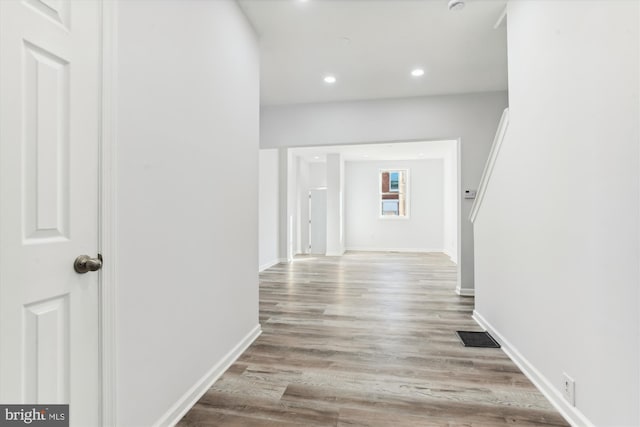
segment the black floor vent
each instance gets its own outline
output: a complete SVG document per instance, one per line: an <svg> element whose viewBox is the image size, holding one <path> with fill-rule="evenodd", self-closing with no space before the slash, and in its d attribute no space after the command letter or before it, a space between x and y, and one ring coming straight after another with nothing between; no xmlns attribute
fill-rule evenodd
<svg viewBox="0 0 640 427"><path fill-rule="evenodd" d="M495 348L500 348L500 345L491 337L489 333L485 332L458 331L457 331L456 332L465 347L472 347Z"/></svg>

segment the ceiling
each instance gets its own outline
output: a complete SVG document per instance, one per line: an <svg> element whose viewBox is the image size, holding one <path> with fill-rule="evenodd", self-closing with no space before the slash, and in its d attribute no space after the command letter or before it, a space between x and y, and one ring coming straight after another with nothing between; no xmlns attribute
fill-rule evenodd
<svg viewBox="0 0 640 427"><path fill-rule="evenodd" d="M261 62L261 99L263 105L272 105L404 97L503 90L507 88L506 28L504 24L494 29L505 8L506 0L468 0L462 11L449 11L445 0L238 0L260 38ZM417 78L410 75L411 69L422 67L426 75ZM322 79L330 73L338 79L335 84L327 84Z"/></svg>
<svg viewBox="0 0 640 427"><path fill-rule="evenodd" d="M349 145L327 146L296 148L292 150L293 155L301 158L310 163L322 162L326 162L326 155L330 153L341 153L345 161L368 161L383 160L387 161L402 160L415 160L445 158L452 153L456 146L456 141L424 141L420 142L367 144Z"/></svg>

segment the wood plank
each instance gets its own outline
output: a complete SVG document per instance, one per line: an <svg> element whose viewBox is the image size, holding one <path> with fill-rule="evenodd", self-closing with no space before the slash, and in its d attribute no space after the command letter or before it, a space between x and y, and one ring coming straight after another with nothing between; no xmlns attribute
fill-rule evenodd
<svg viewBox="0 0 640 427"><path fill-rule="evenodd" d="M260 318L264 333L201 399L178 425L183 427L206 426L412 426L483 427L508 425L527 426L568 426L566 422L500 349L464 348L455 334L455 330L480 330L471 317L474 299L455 295L456 267L444 254L366 253L350 252L341 257L301 256L290 264L280 264L260 273Z"/></svg>

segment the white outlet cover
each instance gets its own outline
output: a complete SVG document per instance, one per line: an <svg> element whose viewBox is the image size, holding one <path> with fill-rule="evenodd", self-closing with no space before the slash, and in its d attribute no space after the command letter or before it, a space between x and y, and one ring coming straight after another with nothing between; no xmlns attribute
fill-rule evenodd
<svg viewBox="0 0 640 427"><path fill-rule="evenodd" d="M565 399L573 406L575 406L575 383L574 379L567 374L563 372L562 391L563 395Z"/></svg>

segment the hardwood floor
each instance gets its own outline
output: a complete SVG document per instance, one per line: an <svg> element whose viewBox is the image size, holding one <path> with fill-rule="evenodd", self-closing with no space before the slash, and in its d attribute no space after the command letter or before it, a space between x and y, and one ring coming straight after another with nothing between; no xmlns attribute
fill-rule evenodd
<svg viewBox="0 0 640 427"><path fill-rule="evenodd" d="M455 330L481 330L471 318L473 299L455 295L456 268L444 254L352 253L340 257L298 257L295 262L276 266L260 274L260 317L263 333L256 341L184 417L178 426L391 426L568 426L564 420L501 350L464 348L455 334Z"/></svg>

